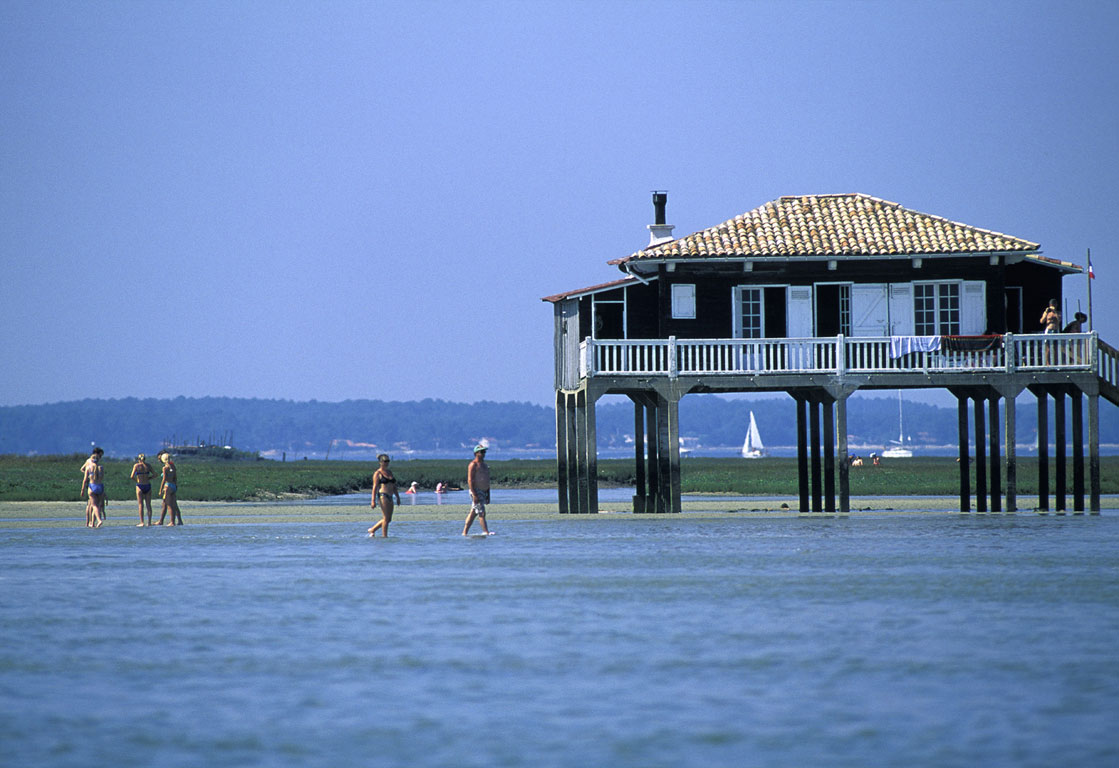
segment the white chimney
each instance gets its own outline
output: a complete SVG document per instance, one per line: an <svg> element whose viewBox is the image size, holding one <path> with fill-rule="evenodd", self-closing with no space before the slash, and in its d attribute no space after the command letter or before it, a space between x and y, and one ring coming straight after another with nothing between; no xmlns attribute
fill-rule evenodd
<svg viewBox="0 0 1119 768"><path fill-rule="evenodd" d="M650 232L650 238L649 247L673 240L672 232L675 226L665 224L666 218L667 191L653 191L653 198L655 217L655 223L647 227Z"/></svg>

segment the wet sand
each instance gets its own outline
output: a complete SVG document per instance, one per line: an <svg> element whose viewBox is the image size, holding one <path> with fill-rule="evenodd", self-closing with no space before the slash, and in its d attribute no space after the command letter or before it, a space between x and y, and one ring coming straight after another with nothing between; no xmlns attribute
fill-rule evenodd
<svg viewBox="0 0 1119 768"><path fill-rule="evenodd" d="M274 504L265 502L186 502L181 504L185 525L351 522L368 525L380 519L380 514L363 505L343 506ZM84 526L85 502L0 502L0 528L67 528ZM681 504L688 519L706 515L723 517L731 513L754 517L820 517L831 513L801 513L796 509L797 499L745 501L686 500ZM604 505L595 516L559 515L557 504L543 503L491 505L489 511L490 524L496 527L506 520L552 520L570 522L591 519L673 518L665 515L633 515L625 505ZM851 514L907 515L960 514L956 497L860 497L851 499ZM410 521L463 521L469 509L465 505L409 505L397 509L392 525L405 525ZM136 527L138 516L134 506L114 502L110 507L106 527ZM1036 497L1020 497L1018 515L1036 515ZM1119 509L1119 498L1107 497L1100 504L1105 511ZM153 516L158 519L158 507Z"/></svg>

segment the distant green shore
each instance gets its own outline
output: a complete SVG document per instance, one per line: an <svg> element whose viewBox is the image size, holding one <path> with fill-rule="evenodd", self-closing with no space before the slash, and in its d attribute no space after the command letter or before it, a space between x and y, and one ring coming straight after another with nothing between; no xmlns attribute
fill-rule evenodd
<svg viewBox="0 0 1119 768"><path fill-rule="evenodd" d="M304 498L370 491L373 466L370 462L322 461L236 461L183 457L178 461L180 501L264 501L288 498ZM797 462L793 457L747 460L732 458L687 458L682 465L682 488L685 493L794 497L798 495ZM852 496L958 496L958 465L952 457L920 457L887 461L882 467L851 467L850 482ZM77 501L81 484L80 467L86 455L33 457L0 455L0 501ZM415 480L423 490L432 490L439 481L460 487L465 484L466 460L396 460L392 467L403 489ZM557 481L555 460L489 461L494 487L554 487ZM134 486L129 479L132 461L106 460L106 491L111 502L135 502ZM605 485L625 486L635 484L634 461L613 459L598 462L599 482ZM1037 458L1018 459L1018 495L1023 498L1037 495ZM1101 457L1101 493L1119 494L1119 457ZM1050 490L1055 489L1055 468L1050 461ZM1067 478L1069 496L1072 492L1072 471ZM972 493L976 489L972 465Z"/></svg>

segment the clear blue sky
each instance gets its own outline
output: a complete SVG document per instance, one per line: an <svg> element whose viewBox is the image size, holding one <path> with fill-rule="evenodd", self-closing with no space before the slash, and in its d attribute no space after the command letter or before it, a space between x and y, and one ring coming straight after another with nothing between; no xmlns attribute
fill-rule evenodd
<svg viewBox="0 0 1119 768"><path fill-rule="evenodd" d="M618 277L607 263L647 244L652 189L670 190L668 217L678 236L709 227L785 194L863 192L933 214L1039 242L1047 255L1080 263L1092 247L1096 325L1106 340L1119 344L1119 44L1119 2L864 2L60 2L5 0L0 15L0 406L107 397L231 396L335 401L349 398L552 401L552 309L540 297ZM1072 300L1086 296L1083 277L1065 279Z"/></svg>

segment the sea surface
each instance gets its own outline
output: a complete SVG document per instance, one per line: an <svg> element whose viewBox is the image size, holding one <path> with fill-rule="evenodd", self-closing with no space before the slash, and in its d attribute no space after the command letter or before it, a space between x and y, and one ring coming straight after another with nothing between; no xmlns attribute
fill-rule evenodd
<svg viewBox="0 0 1119 768"><path fill-rule="evenodd" d="M396 522L388 539L367 539L364 523L192 524L180 529L5 527L0 534L0 765L21 766L841 766L1115 766L1119 757L1119 515L1067 516L872 513L820 519L745 514L503 519L499 506L491 512L492 538L462 538L458 522Z"/></svg>

